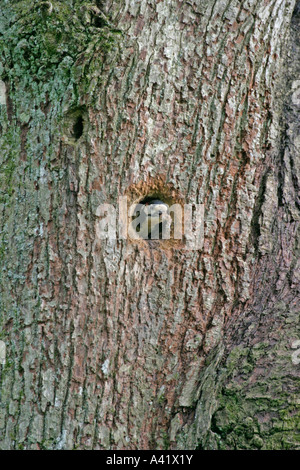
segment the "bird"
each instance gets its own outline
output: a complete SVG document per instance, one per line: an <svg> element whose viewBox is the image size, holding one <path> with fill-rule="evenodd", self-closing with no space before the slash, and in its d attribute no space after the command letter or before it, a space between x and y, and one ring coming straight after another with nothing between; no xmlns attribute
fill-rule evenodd
<svg viewBox="0 0 300 470"><path fill-rule="evenodd" d="M169 226L170 228L171 218L169 214L168 215L169 206L161 200L157 199L153 199L143 204L138 204L137 209L139 213L139 229L138 234L139 238L146 239L158 239L162 238L162 233L163 227Z"/></svg>

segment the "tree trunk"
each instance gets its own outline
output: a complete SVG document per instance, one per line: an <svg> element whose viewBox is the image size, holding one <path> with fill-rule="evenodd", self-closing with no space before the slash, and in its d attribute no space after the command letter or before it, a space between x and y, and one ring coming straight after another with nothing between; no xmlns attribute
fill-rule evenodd
<svg viewBox="0 0 300 470"><path fill-rule="evenodd" d="M299 170L300 142L298 133L300 52L299 11L294 0L199 0L55 1L33 2L27 0L1 5L0 108L1 115L0 218L1 403L0 414L0 449L297 449L299 445L299 253ZM127 197L128 204L155 197L169 203L204 204L204 243L200 249L186 249L185 241L135 240L127 237L101 238L99 207L107 203L118 209L119 197Z"/></svg>

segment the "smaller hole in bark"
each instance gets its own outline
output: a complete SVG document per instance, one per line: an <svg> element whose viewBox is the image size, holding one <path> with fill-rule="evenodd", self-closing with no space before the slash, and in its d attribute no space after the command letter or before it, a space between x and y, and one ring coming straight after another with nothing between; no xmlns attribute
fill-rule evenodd
<svg viewBox="0 0 300 470"><path fill-rule="evenodd" d="M87 114L85 108L81 107L79 108L74 108L70 110L66 113L63 126L63 130L65 142L67 142L71 144L78 141L82 136L84 132L87 119Z"/></svg>
<svg viewBox="0 0 300 470"><path fill-rule="evenodd" d="M82 116L78 116L73 126L73 135L76 140L77 140L81 137L83 133L84 123Z"/></svg>
<svg viewBox="0 0 300 470"><path fill-rule="evenodd" d="M102 28L106 26L107 26L107 22L100 16L95 16L93 20L93 22L94 26L98 28Z"/></svg>

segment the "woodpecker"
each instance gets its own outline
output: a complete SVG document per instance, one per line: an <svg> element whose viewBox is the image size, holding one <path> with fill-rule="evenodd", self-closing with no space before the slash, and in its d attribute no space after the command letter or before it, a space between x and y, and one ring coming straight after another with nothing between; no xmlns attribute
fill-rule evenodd
<svg viewBox="0 0 300 470"><path fill-rule="evenodd" d="M140 212L139 221L140 229L138 233L139 237L143 239L159 239L162 232L163 226L168 225L169 227L171 222L171 218L168 212L169 206L159 199L155 199L141 205L139 210Z"/></svg>

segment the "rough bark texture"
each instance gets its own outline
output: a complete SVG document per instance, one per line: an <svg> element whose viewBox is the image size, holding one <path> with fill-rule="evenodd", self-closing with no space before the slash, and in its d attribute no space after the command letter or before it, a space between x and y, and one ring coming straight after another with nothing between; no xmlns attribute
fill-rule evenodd
<svg viewBox="0 0 300 470"><path fill-rule="evenodd" d="M295 0L166 0L10 2L1 1L0 27L1 41L1 102L0 219L0 285L1 339L6 345L6 361L1 370L0 445L2 449L264 449L299 448L299 363L295 343L299 338L299 190L300 20ZM167 201L205 204L204 249L192 251L158 242L137 243L131 240L100 240L97 236L97 207L102 203L118 204L118 197L126 195L130 201L156 193Z"/></svg>

